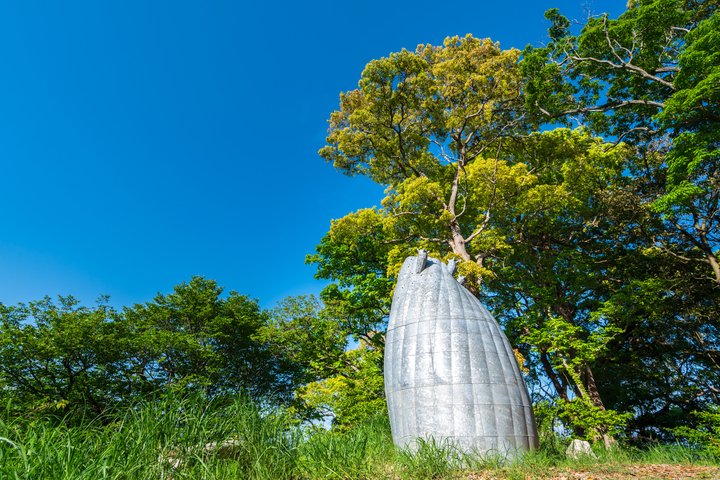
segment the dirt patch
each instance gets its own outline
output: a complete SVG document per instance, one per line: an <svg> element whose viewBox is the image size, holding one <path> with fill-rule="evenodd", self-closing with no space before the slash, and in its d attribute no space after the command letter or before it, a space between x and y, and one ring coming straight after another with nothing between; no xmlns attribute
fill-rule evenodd
<svg viewBox="0 0 720 480"><path fill-rule="evenodd" d="M501 472L483 472L471 473L458 477L464 480L504 480L509 478L527 480L689 480L693 479L714 480L720 480L720 467L662 464L640 464L610 467L604 466L585 469L550 468L544 472L529 474L524 478L517 473L511 474L505 474Z"/></svg>
<svg viewBox="0 0 720 480"><path fill-rule="evenodd" d="M656 464L649 464L645 465L635 465L626 467L635 475L631 478L646 478L650 479L654 478L665 479L720 479L720 468L713 467L686 465Z"/></svg>

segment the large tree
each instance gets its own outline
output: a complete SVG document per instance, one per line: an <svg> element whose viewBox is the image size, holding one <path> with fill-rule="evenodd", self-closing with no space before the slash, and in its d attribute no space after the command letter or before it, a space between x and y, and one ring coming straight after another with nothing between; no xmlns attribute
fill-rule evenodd
<svg viewBox="0 0 720 480"><path fill-rule="evenodd" d="M489 229L489 212L499 208L533 177L521 166L511 167L500 157L525 124L517 63L519 52L515 50L503 51L494 42L468 37L447 39L443 46L419 45L415 52L403 51L369 63L363 72L359 89L341 94L340 109L331 115L327 145L319 154L346 175L362 174L388 187L388 195L383 201L383 208L361 210L334 222L331 230L307 261L318 265L318 278L337 281L323 291L324 316L340 327L345 337L354 336L366 353L355 359L365 361L372 358L381 374L386 322L395 275L405 257L417 246L427 246L435 255L456 257L465 261L464 273L474 280L469 285L476 290L487 250L479 246L482 233ZM373 369L354 366L343 373L351 381L368 383L366 373ZM373 406L382 394L382 381L361 402ZM331 358L349 358L344 354Z"/></svg>
<svg viewBox="0 0 720 480"><path fill-rule="evenodd" d="M637 163L637 178L644 183L643 200L664 216L666 229L647 232L656 248L683 261L700 263L706 265L708 278L720 285L720 263L717 256L720 243L720 51L720 16L716 1L676 0L641 0L629 2L627 11L615 20L604 14L588 18L578 35L572 35L573 23L554 9L545 13L552 22L550 31L551 42L544 48L526 47L520 67L527 79L526 98L528 110L542 114L539 120L567 123L573 120L580 122L595 133L632 144L642 161Z"/></svg>
<svg viewBox="0 0 720 480"><path fill-rule="evenodd" d="M528 134L527 129L530 121L521 108L524 102L515 51L502 52L494 43L468 37L448 39L443 47L419 46L415 53L405 51L368 64L358 90L341 95L341 110L332 115L328 144L319 154L346 174L363 174L388 187L381 209L362 210L336 221L310 261L320 264L319 276L339 281L324 292L328 298L343 299L348 313L370 296L376 297L372 326L374 330L389 299L390 288L401 262L417 247L424 247L437 257L461 259L459 271L469 278L468 287L503 308L513 297L507 294L502 302L500 293L516 292L525 286L533 300L508 328L517 328L522 337L513 339L554 355L538 355L545 375L558 380L554 394L567 402L577 396L601 423L606 432L614 417L604 406L592 373L593 362L616 333L614 326L591 320L586 298L596 294L594 306L601 300L593 288L593 277L583 277L597 269L575 250L592 243L599 229L587 230L603 213L598 191L606 191L630 153L625 146L613 147L580 131L563 131ZM575 415L574 420L580 430L592 425ZM567 334L542 337L537 332L548 333L554 328ZM531 349L525 349L531 365L536 364ZM524 279L513 286L513 275Z"/></svg>
<svg viewBox="0 0 720 480"><path fill-rule="evenodd" d="M693 16L687 7L677 15L663 2L637 4L615 23L605 16L591 20L578 37L568 35L569 22L551 10L553 44L544 49L527 48L518 71L516 51L502 52L489 40L449 38L443 47L419 46L415 53L405 51L368 64L357 90L341 94L341 109L331 115L328 144L319 154L345 174L363 174L388 188L381 208L361 210L335 222L310 261L319 264L318 276L338 282L324 291L362 331L384 332L383 318L397 271L404 258L420 246L440 258L462 260L458 271L469 278L468 287L491 306L524 357L534 391L553 400L566 424L589 438L610 433L630 415L627 434L646 437L689 417L688 413L713 399L718 387L717 280L713 263L717 255L718 187L713 128L675 119L673 126L660 113L672 111L673 99L694 97L701 104L683 103L687 116L712 115L715 56L691 69L684 66L701 51L711 51L713 7ZM689 84L698 95L674 96L656 85L683 69L698 72ZM686 133L703 145L697 161L679 158ZM581 119L580 129L543 131L542 124L554 121L568 124L571 116ZM674 55L681 66L655 65L649 74L648 56ZM616 64L607 64L614 51L630 56ZM662 14L661 22L651 26L650 18ZM612 40L617 32L630 44ZM683 178L673 179L674 172L683 170Z"/></svg>
<svg viewBox="0 0 720 480"><path fill-rule="evenodd" d="M720 15L715 1L644 0L629 2L627 11L615 20L606 15L591 16L583 23L571 22L556 9L548 11L551 42L544 48L526 47L520 67L527 81L526 105L538 123L579 123L594 133L629 145L634 151L624 169L630 180L613 202L612 227L616 236L613 248L630 251L614 269L625 281L614 282L596 315L614 318L624 331L610 345L612 356L596 369L601 390L614 408L636 412L632 425L640 438L668 431L650 427L672 427L674 422L688 420L688 412L718 401L720 390L720 316L720 203Z"/></svg>

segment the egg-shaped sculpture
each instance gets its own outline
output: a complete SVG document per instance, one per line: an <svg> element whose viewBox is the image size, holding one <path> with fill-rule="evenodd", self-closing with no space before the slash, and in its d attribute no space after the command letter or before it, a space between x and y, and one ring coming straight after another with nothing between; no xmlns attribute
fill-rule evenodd
<svg viewBox="0 0 720 480"><path fill-rule="evenodd" d="M474 296L453 277L454 265L447 265L421 251L418 257L407 257L400 271L391 307L385 350L385 388L393 438L396 445L413 447L413 439L433 437L437 441L450 441L466 452L514 457L517 453L538 448L538 434L529 394L513 351L504 333L494 318Z"/></svg>

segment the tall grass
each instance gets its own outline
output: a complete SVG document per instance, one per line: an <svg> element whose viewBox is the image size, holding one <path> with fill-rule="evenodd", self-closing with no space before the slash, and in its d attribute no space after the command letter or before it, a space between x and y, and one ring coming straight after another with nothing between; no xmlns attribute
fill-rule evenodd
<svg viewBox="0 0 720 480"><path fill-rule="evenodd" d="M297 424L289 414L280 409L262 409L243 397L208 401L196 396L185 398L167 398L136 405L107 426L95 421L76 422L71 426L59 419L49 417L40 419L0 418L0 478L56 480L146 479L241 479L352 478L369 478L377 476L378 466L393 458L394 452L387 417L378 417L345 433L307 428ZM223 441L228 447L221 457L206 445L213 443L222 447Z"/></svg>
<svg viewBox="0 0 720 480"><path fill-rule="evenodd" d="M281 412L264 412L242 397L205 402L199 397L171 398L137 405L109 425L104 426L92 421L73 427L66 426L65 422L50 418L37 420L7 419L0 421L0 478L21 479L73 480L179 478L207 479L242 478L289 478L295 467L295 452L302 440L301 430L291 427L290 418ZM233 461L214 459L202 446L212 442L221 442L235 438Z"/></svg>
<svg viewBox="0 0 720 480"><path fill-rule="evenodd" d="M369 478L383 478L391 473L391 466L395 456L395 450L392 440L388 416L375 417L345 433L318 430L309 435L298 450L298 469L296 473L303 478L362 479Z"/></svg>
<svg viewBox="0 0 720 480"><path fill-rule="evenodd" d="M557 438L542 442L540 451L524 455L519 462L509 462L497 458L468 455L445 443L419 440L414 449L398 450L393 445L387 416L378 416L346 432L311 429L298 425L288 413L280 409L263 409L242 397L226 398L207 401L199 396L148 401L137 404L107 425L91 420L70 423L51 417L36 419L0 417L0 479L53 480L210 479L214 480L235 479L372 479L391 478L424 479L461 478L468 471L492 471L495 476L511 479L515 478L540 477L562 468L585 468L599 463L607 470L633 462L676 463L717 463L716 459L699 456L698 451L683 447L659 447L645 451L617 448L610 451L597 449L598 461L587 457L572 461L565 456L563 440ZM230 447L224 450L205 447L213 442Z"/></svg>

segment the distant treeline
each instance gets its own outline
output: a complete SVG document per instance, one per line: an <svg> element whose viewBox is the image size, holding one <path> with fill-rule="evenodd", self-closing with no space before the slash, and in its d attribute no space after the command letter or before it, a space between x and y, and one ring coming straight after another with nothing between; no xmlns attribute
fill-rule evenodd
<svg viewBox="0 0 720 480"><path fill-rule="evenodd" d="M121 313L110 307L101 299L95 308L80 307L74 297L61 297L56 305L49 298L15 306L0 305L0 401L9 404L12 411L29 416L51 413L103 415L152 394L161 395L180 390L201 391L211 396L223 393L244 391L256 399L264 398L287 404L301 375L301 370L275 353L261 337L261 329L267 325L269 316L255 301L233 291L223 299L217 282L194 276L190 282L179 284L170 295L159 294L152 302L125 307Z"/></svg>

